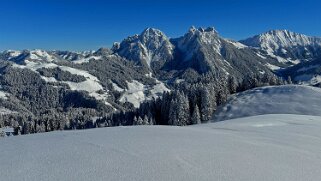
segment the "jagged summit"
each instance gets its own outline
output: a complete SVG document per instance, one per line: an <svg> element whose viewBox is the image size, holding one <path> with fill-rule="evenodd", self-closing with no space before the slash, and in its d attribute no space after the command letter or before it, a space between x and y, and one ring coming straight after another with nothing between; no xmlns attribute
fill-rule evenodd
<svg viewBox="0 0 321 181"><path fill-rule="evenodd" d="M165 36L165 35L161 30L154 28L149 28L151 27L147 28L141 33L141 36Z"/></svg>
<svg viewBox="0 0 321 181"><path fill-rule="evenodd" d="M205 28L201 27L197 28L195 26L191 26L189 30L189 32L212 32L218 34L218 33L215 29L214 27L209 27Z"/></svg>
<svg viewBox="0 0 321 181"><path fill-rule="evenodd" d="M118 44L114 44L113 51L126 58L130 60L138 62L142 65L149 67L147 68L152 68L154 63L158 63L162 64L169 60L173 59L173 46L170 41L168 37L161 31L157 29L151 28L146 28L140 35L136 35L128 37Z"/></svg>

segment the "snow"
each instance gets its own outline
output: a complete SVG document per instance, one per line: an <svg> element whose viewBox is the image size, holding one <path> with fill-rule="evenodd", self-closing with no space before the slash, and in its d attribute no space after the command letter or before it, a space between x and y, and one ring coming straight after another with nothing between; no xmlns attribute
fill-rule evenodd
<svg viewBox="0 0 321 181"><path fill-rule="evenodd" d="M5 138L0 140L1 153L0 158L0 168L1 180L13 181L18 180L44 180L48 181L61 180L131 180L135 181L152 180L201 180L223 180L272 181L276 180L289 181L298 181L305 180L318 181L321 176L321 159L320 155L321 147L321 89L307 86L288 85L275 87L274 86L258 88L234 95L229 100L226 105L219 108L218 114L213 117L223 121L183 127L167 126L136 126L90 129L91 130L62 131ZM142 91L147 87L136 81L128 83L129 91L136 92ZM24 177L14 177L18 174Z"/></svg>
<svg viewBox="0 0 321 181"><path fill-rule="evenodd" d="M157 84L151 87L145 85L135 80L131 81L133 82L128 82L127 80L128 89L125 90L125 91L119 100L121 103L129 102L133 104L135 108L138 108L142 102L146 101L147 100L151 100L152 98L156 98L161 96L163 92L169 92L170 90L161 82L155 79ZM150 91L150 95L146 96L145 93L146 92Z"/></svg>
<svg viewBox="0 0 321 181"><path fill-rule="evenodd" d="M120 88L117 84L112 82L113 89L119 92L123 92L125 90L121 88Z"/></svg>
<svg viewBox="0 0 321 181"><path fill-rule="evenodd" d="M243 117L259 115L268 114L287 114L310 115L321 116L321 110L320 112L321 104L321 89L313 87L308 86L292 85L287 85L285 86L274 86L258 88L254 89L231 96L226 104L219 108L214 117L215 121L219 121Z"/></svg>
<svg viewBox="0 0 321 181"><path fill-rule="evenodd" d="M303 46L312 45L316 44L321 45L321 41L319 38L311 37L305 35L292 32L291 32L287 30L275 30L262 34L258 37L261 44L260 46L265 49L267 50L268 49L272 50L273 49L277 50L281 47L290 47ZM286 53L286 50L283 49L283 52Z"/></svg>
<svg viewBox="0 0 321 181"><path fill-rule="evenodd" d="M263 59L268 59L266 57L258 53L256 53L256 55Z"/></svg>
<svg viewBox="0 0 321 181"><path fill-rule="evenodd" d="M185 79L176 79L175 82L177 84L181 83L185 81Z"/></svg>
<svg viewBox="0 0 321 181"><path fill-rule="evenodd" d="M238 42L231 40L225 39L225 40L235 46L236 48L241 49L242 49L249 47L245 45L239 42Z"/></svg>
<svg viewBox="0 0 321 181"><path fill-rule="evenodd" d="M273 70L277 70L281 68L281 67L267 63L266 65L269 69Z"/></svg>
<svg viewBox="0 0 321 181"><path fill-rule="evenodd" d="M86 58L85 58L72 61L73 63L78 64L88 63L90 60L97 60L101 59L101 56L90 56Z"/></svg>
<svg viewBox="0 0 321 181"><path fill-rule="evenodd" d="M129 82L127 81L128 88L122 96L119 101L125 103L125 102L129 102L133 104L134 106L134 107L138 108L141 102L142 102L145 100L146 100L144 92L145 90L145 85L135 80L131 81L133 82Z"/></svg>
<svg viewBox="0 0 321 181"><path fill-rule="evenodd" d="M4 131L3 132L13 133L14 132L14 128L10 127L3 127L5 128L0 128L0 132Z"/></svg>
<svg viewBox="0 0 321 181"><path fill-rule="evenodd" d="M321 76L319 75L307 74L303 74L298 76L297 76L293 79L296 81L300 82L300 84L307 85L313 85L317 84L321 82Z"/></svg>
<svg viewBox="0 0 321 181"><path fill-rule="evenodd" d="M70 72L71 74L83 76L87 79L82 82L60 81L57 80L53 77L49 77L41 76L42 79L48 82L59 82L68 84L69 88L76 91L84 91L88 92L90 96L94 97L95 99L104 101L105 104L111 106L107 101L109 97L108 90L105 90L101 84L98 78L92 75L88 72L84 70L77 69L65 66L61 66L54 63L46 62L36 62L25 60L25 65L12 64L15 68L27 68L33 71L38 73L37 70L41 68L59 68L64 71ZM124 103L128 102L132 103L137 109L141 103L147 100L151 100L152 98L156 98L161 96L163 92L167 92L170 91L163 83L154 78L157 84L153 86L146 86L140 82L134 80L131 82L127 82L129 88L124 90L117 85L118 84L112 83L114 89L120 92L124 92L119 101ZM150 95L146 96L145 94L149 91ZM103 94L96 93L102 90ZM152 76L150 73L148 76Z"/></svg>
<svg viewBox="0 0 321 181"><path fill-rule="evenodd" d="M47 52L42 50L37 49L35 50L30 51L30 59L35 60L45 60L49 62L51 62L55 60L55 57L51 55L50 56Z"/></svg>
<svg viewBox="0 0 321 181"><path fill-rule="evenodd" d="M57 68L57 67L64 71L71 72L69 73L76 75L83 76L87 79L86 80L82 82L60 81L57 80L53 77L49 77L41 76L42 79L48 82L59 82L68 84L68 85L71 90L80 91L84 91L88 92L90 96L94 97L95 99L104 101L106 105L110 105L111 104L107 102L107 100L109 96L108 91L104 90L104 89L100 82L98 78L92 75L86 71L65 66L60 66L56 64L52 63L42 62L34 62L26 60L24 65L13 64L14 67L21 68L27 68L33 71L38 73L36 69L45 68ZM97 91L101 91L99 90L103 90L103 94L98 94Z"/></svg>
<svg viewBox="0 0 321 181"><path fill-rule="evenodd" d="M191 59L197 52L202 45L207 45L211 46L211 51L212 51L220 55L221 55L222 42L218 35L217 31L213 28L206 28L208 29L200 28L196 29L195 27L191 27L188 33L183 36L178 42L178 43L177 47L183 52L185 52L184 59L184 61L190 61Z"/></svg>
<svg viewBox="0 0 321 181"><path fill-rule="evenodd" d="M167 88L164 83L157 80L156 81L156 85L152 87L151 91L150 89L151 94L151 98L152 97L156 98L161 96L163 92L170 92L170 89Z"/></svg>
<svg viewBox="0 0 321 181"><path fill-rule="evenodd" d="M18 57L21 53L21 51L11 50L7 50L2 53L4 53L9 55L9 60L13 58Z"/></svg>
<svg viewBox="0 0 321 181"><path fill-rule="evenodd" d="M67 81L60 81L68 84L71 90L86 91L90 93L92 93L103 89L102 85L99 82L98 78L92 75L86 71L69 67L64 66L60 66L54 63L34 62L26 60L25 63L27 65L23 65L13 64L14 67L21 68L27 68L35 72L37 72L38 69L43 68L55 68L59 67L61 70L69 72L72 74L77 75L83 76L88 80L79 83ZM53 82L57 82L57 80L52 77L48 78L48 77L41 76L46 81Z"/></svg>
<svg viewBox="0 0 321 181"><path fill-rule="evenodd" d="M320 65L308 65L310 66L306 66L301 68L296 71L298 72L304 72L309 70L312 69L320 67Z"/></svg>
<svg viewBox="0 0 321 181"><path fill-rule="evenodd" d="M71 90L84 91L86 91L90 93L98 91L103 89L103 87L97 82L93 81L89 79L85 80L87 81L79 82L62 81L60 82L66 83L68 84Z"/></svg>
<svg viewBox="0 0 321 181"><path fill-rule="evenodd" d="M279 56L277 56L279 50L284 55L288 53L287 48L295 48L307 46L317 47L321 46L321 38L307 36L302 34L295 33L287 30L273 30L268 32L267 32L242 41L241 42L247 45L260 48L266 51L269 56L278 60L279 62L284 63L290 62L294 64L298 64L302 61L294 59L288 58L283 58ZM309 54L310 52L306 53Z"/></svg>
<svg viewBox="0 0 321 181"><path fill-rule="evenodd" d="M0 107L0 115L11 114L18 113L16 112L3 107Z"/></svg>
<svg viewBox="0 0 321 181"><path fill-rule="evenodd" d="M92 75L86 71L82 70L69 67L63 66L59 66L60 69L64 71L70 72L71 74L83 76L88 79L92 80L93 81L97 81L97 82L99 81L98 78Z"/></svg>
<svg viewBox="0 0 321 181"><path fill-rule="evenodd" d="M320 155L321 141L321 117L296 115L264 115L201 125L184 127L164 126L140 126L105 128L87 130L54 132L41 134L27 135L0 139L0 145L1 149L0 160L0 169L1 180L11 181L20 180L44 180L48 181L61 180L131 180L135 181L152 180L173 180L177 181L200 180L223 180L272 181L276 180L289 181L298 181L305 180L318 181L321 177L321 159Z"/></svg>
<svg viewBox="0 0 321 181"><path fill-rule="evenodd" d="M7 93L3 91L0 90L0 99L7 99Z"/></svg>

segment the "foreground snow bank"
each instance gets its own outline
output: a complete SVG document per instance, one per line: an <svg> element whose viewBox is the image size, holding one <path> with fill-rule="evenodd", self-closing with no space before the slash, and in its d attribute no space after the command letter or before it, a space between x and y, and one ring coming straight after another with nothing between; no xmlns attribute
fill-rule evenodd
<svg viewBox="0 0 321 181"><path fill-rule="evenodd" d="M257 115L270 114L291 114L310 115L321 116L321 89L313 87L308 86L290 85L285 86L275 86L258 88L243 92L232 96L224 106L220 107L214 116L214 120L219 121L237 118Z"/></svg>
<svg viewBox="0 0 321 181"><path fill-rule="evenodd" d="M105 180L209 180L280 180L284 181L307 180L319 180L321 176L320 170L321 166L321 117L292 115L263 115L195 126L183 127L155 126L142 126L107 128L77 131L54 132L48 133L22 136L0 139L0 176L1 180Z"/></svg>

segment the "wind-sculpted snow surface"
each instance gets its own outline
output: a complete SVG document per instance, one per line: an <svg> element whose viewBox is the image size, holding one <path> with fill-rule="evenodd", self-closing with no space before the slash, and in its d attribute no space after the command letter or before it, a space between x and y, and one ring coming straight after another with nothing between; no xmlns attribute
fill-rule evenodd
<svg viewBox="0 0 321 181"><path fill-rule="evenodd" d="M310 115L321 116L321 89L308 86L290 85L285 86L275 86L258 88L237 94L230 97L228 101L224 106L220 107L214 116L214 121L219 121L236 118L266 114L293 114Z"/></svg>
<svg viewBox="0 0 321 181"><path fill-rule="evenodd" d="M200 180L222 180L273 181L277 180L288 181L304 180L317 181L321 178L321 159L320 155L321 149L321 117L293 115L263 115L195 126L181 127L159 126L142 126L107 128L96 129L81 131L69 131L30 135L0 139L0 180L12 181L19 180L44 180L48 181L61 180L131 180L135 181L152 180Z"/></svg>

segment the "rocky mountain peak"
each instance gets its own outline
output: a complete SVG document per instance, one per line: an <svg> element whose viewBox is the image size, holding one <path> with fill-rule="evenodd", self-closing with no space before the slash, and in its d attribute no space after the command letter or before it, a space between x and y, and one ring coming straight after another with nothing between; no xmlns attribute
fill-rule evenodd
<svg viewBox="0 0 321 181"><path fill-rule="evenodd" d="M114 46L113 50L120 55L130 60L136 61L143 65L145 65L150 68L152 63L160 61L165 62L173 58L173 46L168 37L164 33L157 29L151 28L146 28L140 35L136 35L129 37L121 42L120 44Z"/></svg>

